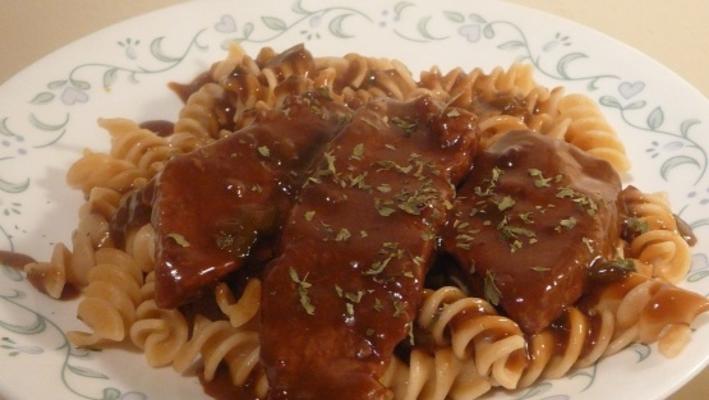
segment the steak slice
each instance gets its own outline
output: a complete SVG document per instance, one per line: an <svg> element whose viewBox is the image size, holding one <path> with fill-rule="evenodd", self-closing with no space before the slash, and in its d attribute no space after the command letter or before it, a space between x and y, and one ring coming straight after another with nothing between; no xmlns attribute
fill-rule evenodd
<svg viewBox="0 0 709 400"><path fill-rule="evenodd" d="M160 307L175 307L199 295L201 289L214 283L239 267L250 254L259 238L277 234L292 204L292 200L302 184L303 173L309 166L312 159L320 154L322 146L338 132L345 121L349 119L349 110L320 96L311 93L288 99L282 111L266 111L254 124L210 145L170 160L156 180L153 204L152 221L157 234L156 285L156 300Z"/></svg>
<svg viewBox="0 0 709 400"><path fill-rule="evenodd" d="M493 305L498 305L529 334L539 332L560 316L566 306L572 304L581 296L586 280L586 271L599 258L612 259L619 235L618 199L621 187L619 177L608 163L587 154L563 141L524 131L514 131L501 136L475 158L473 171L458 192L453 215L446 225L443 236L444 249L455 257L470 279L473 286L479 288Z"/></svg>
<svg viewBox="0 0 709 400"><path fill-rule="evenodd" d="M454 186L467 172L476 147L475 116L463 110L443 108L426 96L407 103L384 100L372 101L358 111L349 125L329 143L292 209L281 238L281 254L267 267L262 302L261 355L270 383L269 399L382 399L388 392L377 380L397 344L407 337L422 296L422 284L436 245L436 236L444 223L455 194Z"/></svg>

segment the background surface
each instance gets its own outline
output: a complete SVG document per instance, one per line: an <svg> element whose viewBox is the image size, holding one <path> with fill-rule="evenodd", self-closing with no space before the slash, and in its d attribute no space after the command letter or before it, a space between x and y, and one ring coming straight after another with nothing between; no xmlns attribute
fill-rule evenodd
<svg viewBox="0 0 709 400"><path fill-rule="evenodd" d="M509 0L507 1L535 8L570 19L605 33L642 51L670 68L700 90L705 96L709 96L709 22L709 0L679 0L671 2L659 0ZM185 0L0 0L1 9L0 21L0 83L5 81L15 73L50 52L72 41L116 22ZM702 373L671 398L675 400L691 400L707 398L709 391L709 368ZM483 5L485 0L472 0Z"/></svg>

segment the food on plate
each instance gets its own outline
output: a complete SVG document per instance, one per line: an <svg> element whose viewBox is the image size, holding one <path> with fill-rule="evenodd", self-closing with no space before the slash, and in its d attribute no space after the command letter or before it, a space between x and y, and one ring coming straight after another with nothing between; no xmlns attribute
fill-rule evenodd
<svg viewBox="0 0 709 400"><path fill-rule="evenodd" d="M87 151L68 171L67 183L86 195L70 245L58 244L46 263L2 253L23 266L34 286L56 299L74 287L81 291L77 315L88 329L67 334L74 345L95 348L125 341L142 350L149 365L188 374L197 369L207 394L238 399L474 399L498 388L511 390L527 387L542 378L558 378L635 343L657 343L662 354L675 357L691 338L691 323L709 307L706 297L674 286L687 274L694 237L663 196L620 184L630 166L622 143L592 99L535 84L530 66L516 65L491 71L454 69L445 73L434 67L415 78L402 62L351 54L340 57L315 57L300 44L281 53L264 47L254 59L234 44L227 57L189 83L170 85L185 102L175 122L102 119L98 122L112 136L109 152Z"/></svg>

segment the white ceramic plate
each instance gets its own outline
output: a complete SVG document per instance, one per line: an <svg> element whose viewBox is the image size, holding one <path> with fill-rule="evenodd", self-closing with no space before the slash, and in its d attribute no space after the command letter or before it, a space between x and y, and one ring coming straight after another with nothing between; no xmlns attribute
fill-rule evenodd
<svg viewBox="0 0 709 400"><path fill-rule="evenodd" d="M633 167L629 182L643 189L668 191L675 210L693 225L701 241L694 249L693 266L683 286L700 293L709 294L709 213L709 156L709 105L705 97L673 73L642 54L595 31L549 15L505 3L457 1L342 1L306 0L288 3L277 0L239 1L212 1L186 3L129 20L91 35L65 47L30 66L0 87L0 249L13 249L46 260L53 242L66 241L76 223L81 194L64 186L64 172L84 147L107 150L108 136L94 125L98 116L123 116L137 120L174 119L181 103L165 87L167 81L186 81L224 55L223 42L238 38L252 55L264 44L281 50L301 41L316 55L341 55L350 51L403 59L415 72L437 63L442 69L505 66L519 59L534 63L538 80L548 86L565 85L569 91L584 92L598 101L626 144ZM157 371L146 366L141 354L129 349L109 349L98 353L71 349L63 332L83 327L74 317L76 304L53 301L35 292L19 273L0 265L0 399L199 399L205 397L195 377L180 377L168 367ZM508 396L518 399L596 399L600 398L657 399L670 395L709 362L709 325L695 331L690 344L680 356L669 361L658 355L655 347L636 345L594 367L574 372L565 379L543 382L534 387Z"/></svg>

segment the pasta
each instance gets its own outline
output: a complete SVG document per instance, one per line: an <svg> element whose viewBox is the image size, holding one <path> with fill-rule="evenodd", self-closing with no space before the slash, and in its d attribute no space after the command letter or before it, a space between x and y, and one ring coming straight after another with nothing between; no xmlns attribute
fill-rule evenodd
<svg viewBox="0 0 709 400"><path fill-rule="evenodd" d="M83 291L83 297L78 306L77 317L94 331L90 333L73 331L68 333L68 337L75 345L84 346L95 345L102 340L121 342L127 337L129 328L135 320L136 309L141 299L140 288L143 281L142 271L135 262L131 256L121 250L106 248L97 250L95 255L96 265L92 267L88 273L88 284Z"/></svg>
<svg viewBox="0 0 709 400"><path fill-rule="evenodd" d="M67 174L67 181L70 186L83 190L86 194L96 187L103 187L123 193L146 182L147 174L131 162L124 160L117 159L108 154L96 153L86 150L83 157L73 164Z"/></svg>
<svg viewBox="0 0 709 400"><path fill-rule="evenodd" d="M687 343L689 327L696 316L709 309L706 300L701 296L680 289L658 279L649 279L638 274L634 274L621 283L607 288L599 295L599 301L585 313L576 308L570 309L565 317L565 323L569 332L565 338L551 331L546 331L532 337L530 343L530 364L520 382L520 387L531 385L541 376L552 379L562 377L573 367L582 368L593 364L602 357L614 354L631 344L637 342L649 344L658 341L660 351L667 357L676 356ZM683 303L682 311L672 315L659 315L658 309ZM552 355L560 340L564 340L564 352L560 355ZM585 343L592 340L593 345L589 349Z"/></svg>
<svg viewBox="0 0 709 400"><path fill-rule="evenodd" d="M99 119L99 125L108 131L111 136L112 143L110 155L118 160L124 160L131 163L140 170L143 176L150 178L161 169L164 162L170 157L171 151L165 139L163 139L147 129L142 129L135 122L121 118L115 118L113 119Z"/></svg>
<svg viewBox="0 0 709 400"><path fill-rule="evenodd" d="M514 370L510 370L509 365L518 364L520 359L524 359L526 342L519 327L514 321L498 315L494 308L486 301L478 298L468 297L458 288L448 286L424 294L425 299L418 316L418 324L432 335L434 343L439 346L449 345L458 359L474 358L478 372L483 376L491 376L495 382L508 389L514 389L520 377Z"/></svg>
<svg viewBox="0 0 709 400"><path fill-rule="evenodd" d="M221 129L214 113L215 107L224 95L224 89L219 85L212 83L207 83L190 96L185 105L179 113L179 117L175 125L175 133L168 139L171 145L182 152L188 152L217 138Z"/></svg>
<svg viewBox="0 0 709 400"><path fill-rule="evenodd" d="M581 95L569 95L562 98L559 102L558 107L560 119L569 121L569 126L564 139L593 155L608 162L619 172L628 171L629 165L623 145L615 132L602 115L597 105L588 97Z"/></svg>
<svg viewBox="0 0 709 400"><path fill-rule="evenodd" d="M422 350L416 349L411 352L409 364L404 363L397 358L393 358L381 380L384 385L392 390L394 400L471 400L480 397L491 389L491 384L483 377L479 375L475 364L471 361L464 361L455 356L451 349L444 349L436 350L433 355L428 354Z"/></svg>
<svg viewBox="0 0 709 400"><path fill-rule="evenodd" d="M445 269L446 284L426 284L409 303L403 290L385 301L368 299L381 287L392 288L430 267L429 259L445 252L432 244L438 229L425 219L412 223L408 232L394 232L377 246L376 260L352 261L353 270L364 271L327 289L328 295L345 305L339 308L316 305L318 276L290 267L285 293L269 286L270 260L278 257L281 224L305 237L310 230L321 230L328 241L325 254L305 254L308 267L322 261L338 275L333 254L356 247L353 258L363 255L356 243L380 232L350 229L360 216L344 215L342 228L323 222L320 209L307 211L295 221L280 219L267 197L238 211L249 219L205 222L216 227L208 245L247 261L246 266L200 289L199 304L160 309L159 282L166 277L163 255L171 250L188 253L198 247L180 232L166 232L156 220L157 204L131 204L134 195L161 191L159 182L173 164L208 144L213 149L234 138L252 144L265 171L292 161L282 155L298 152L299 133L282 132L283 140L265 144L247 128L277 117L290 120L293 104L304 104L323 121L328 120L327 107L349 110L338 115L338 141L348 134L346 126L356 119L377 131L396 132L399 146L434 130L446 150L466 141L454 128L465 124L483 150L521 130L525 139L553 140L601 163L615 176L630 169L623 143L591 98L536 84L531 65L514 64L508 68L439 71L437 66L422 72L417 80L402 61L351 54L340 57L314 57L301 45L280 53L264 47L254 59L234 43L225 58L190 85L172 133L166 135L124 118L100 119L99 124L112 138L109 152L85 151L67 172L67 183L85 194L70 246L56 244L49 261L28 263L24 268L33 284L53 298L60 298L67 285L82 289L77 316L89 329L67 333L72 345L91 347L127 342L143 352L148 366L171 367L180 374L201 373L207 383L222 374L260 399L283 386L269 360L269 342L263 332L270 296L293 297L303 313L282 318L305 318L337 308L329 323L342 317L348 330L366 336L366 346L340 338L302 351L326 355L358 345L356 356L334 361L332 368L371 370L371 380L395 400L473 400L497 388L513 390L530 386L540 379L558 379L576 368L588 367L634 343L657 343L662 355L675 357L691 338L691 324L698 315L709 310L707 298L675 287L687 274L691 258L690 245L664 194L647 194L628 186L619 197L619 222L609 216L610 257L587 240L584 249L610 263L610 279L587 287L553 321L535 332L499 302L512 277L476 270L474 258L468 271ZM361 189L374 204L375 216L405 218L455 208L431 182L445 181L459 201L471 201L449 176L454 169L470 169L464 162L447 169L435 163L437 157L411 152L402 156L398 147L386 142L371 144L359 137L344 161L318 142L302 154L319 153L312 163L293 156L291 175L268 188L260 171L237 182L220 182L234 197L233 201L269 190L280 190L299 200L300 186L314 186L330 179L337 184L320 197L332 203L325 212L349 213L338 206ZM477 202L469 214L484 213L486 204L505 217L481 223L495 228L511 254L536 244L535 219L550 215L541 207L510 215L503 214L523 201L494 192L507 170L496 168L473 189ZM408 319L409 337L395 354L379 354L376 326L358 327L358 317L370 311L376 321ZM573 209L600 220L601 205L575 187L559 186L553 201L571 201ZM454 228L458 247L469 249L483 229L474 229L453 210L448 221ZM524 171L532 191L562 185L564 174L533 168ZM399 235L410 242L420 235L428 259L398 246ZM562 219L553 231L563 235L584 221L571 217ZM380 113L381 104L395 104L393 114L374 122L360 116ZM209 200L195 193L201 208L195 212L186 201L185 212L210 215ZM367 365L346 363L375 354L380 358ZM401 112L412 103L417 107L415 117ZM542 275L552 268L537 264L531 269ZM397 275L398 264L417 266ZM418 120L433 108L438 114L428 120ZM474 145L460 159L473 160ZM393 158L380 160L366 158L386 153ZM478 163L470 176L484 172ZM234 168L250 168L237 159ZM391 181L366 183L384 176ZM371 170L356 175L363 164ZM183 183L192 194L194 182ZM292 227L303 219L307 227ZM401 182L408 186L393 194ZM298 168L308 171L301 179Z"/></svg>
<svg viewBox="0 0 709 400"><path fill-rule="evenodd" d="M623 191L623 200L627 206L630 216L637 219L635 224L639 226L638 235L631 240L628 252L629 256L652 266L652 275L665 279L673 283L678 283L688 272L691 260L691 253L688 245L678 232L676 221L669 207L666 197L659 193L651 194L644 194L632 187Z"/></svg>
<svg viewBox="0 0 709 400"><path fill-rule="evenodd" d="M130 328L129 335L131 342L144 352L148 364L153 367L160 367L169 365L173 362L179 351L187 342L189 333L189 326L185 317L179 310L167 310L158 308L154 299L154 272L147 274L144 285L140 289L142 300L136 310L136 320Z"/></svg>

